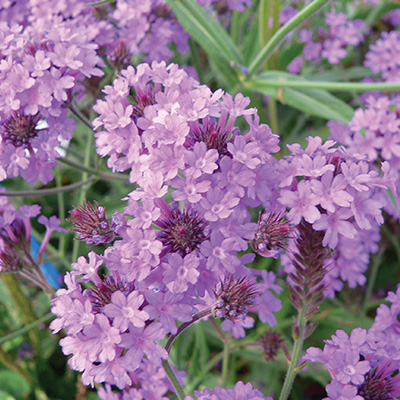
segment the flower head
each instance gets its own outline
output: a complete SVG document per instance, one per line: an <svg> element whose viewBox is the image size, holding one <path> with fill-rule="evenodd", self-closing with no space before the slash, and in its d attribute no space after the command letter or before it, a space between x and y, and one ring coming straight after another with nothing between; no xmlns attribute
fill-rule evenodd
<svg viewBox="0 0 400 400"><path fill-rule="evenodd" d="M66 219L70 222L74 224L74 227L69 230L77 232L79 236L76 240L84 240L88 246L103 243L111 243L117 236L113 229L112 223L106 216L106 211L105 207L99 206L95 200L94 205L85 200L85 205L80 205L76 207L70 212L72 219Z"/></svg>
<svg viewBox="0 0 400 400"><path fill-rule="evenodd" d="M283 213L267 212L266 210L264 213L260 213L258 224L258 229L255 235L255 238L252 243L253 249L259 254L265 257L269 257L278 258L282 253L285 246L285 241L293 237L293 229L286 220Z"/></svg>
<svg viewBox="0 0 400 400"><path fill-rule="evenodd" d="M237 319L244 319L250 306L254 305L254 300L261 292L258 290L256 281L247 279L247 277L237 278L231 275L230 278L226 277L218 283L214 291L215 301L213 308L213 315L218 318L225 318L234 321Z"/></svg>

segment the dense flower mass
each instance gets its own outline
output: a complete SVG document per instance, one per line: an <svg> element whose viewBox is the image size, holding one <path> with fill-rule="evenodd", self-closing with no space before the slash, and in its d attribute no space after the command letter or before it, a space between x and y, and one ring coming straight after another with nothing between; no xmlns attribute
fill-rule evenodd
<svg viewBox="0 0 400 400"><path fill-rule="evenodd" d="M370 68L375 73L381 73L382 78L386 81L391 82L400 81L400 63L397 57L400 50L400 32L396 31L392 31L390 32L382 32L381 38L377 40L375 44L371 45L369 51L366 55L366 59L364 63L365 66Z"/></svg>
<svg viewBox="0 0 400 400"><path fill-rule="evenodd" d="M177 334L177 321L187 322L205 306L213 307L215 295L220 301L215 303L214 310L221 317L222 304L227 317L221 327L236 337L245 337L245 329L254 325L254 318L245 315L248 310L258 312L261 320L272 325L276 323L273 313L282 306L272 293L281 291L274 283L275 275L249 269L245 265L254 258L250 255L238 256L238 252L247 250L258 226L252 222L247 206L276 206L275 177L265 173L275 164L270 153L278 151L278 140L267 125L260 124L254 109L247 109L250 100L239 94L234 98L220 90L213 93L205 86L200 86L175 64L155 63L123 70L112 86L105 86L106 100L99 100L94 108L101 115L93 122L96 128L103 125L106 130L96 133L97 148L100 155L109 156L108 165L118 171L130 170L130 180L139 186L127 196L128 203L123 212L126 221L116 230L120 238L100 256L91 251L89 261L82 257L73 265L74 271L66 276L67 289L60 289L52 311L60 317L50 325L55 332L65 328L69 335L60 342L65 354L74 354L69 362L72 368L83 372L83 383L106 382L123 389L132 382L132 373L139 373L143 356L157 366L169 355L157 342L169 334ZM260 283L233 278L225 283L225 275L259 277ZM249 130L242 134L234 121L244 115ZM105 263L108 275L99 276L98 271ZM122 379L111 372L116 369L125 371ZM262 191L255 183L257 179L265 182ZM88 289L82 290L81 283L89 284Z"/></svg>
<svg viewBox="0 0 400 400"><path fill-rule="evenodd" d="M381 94L374 96L367 96L365 103L365 108L358 108L348 126L342 123L331 121L328 123L331 131L331 137L345 145L348 153L357 155L374 164L377 169L381 171L385 185L390 189L393 195L395 203L400 204L400 200L398 190L400 183L400 136L399 132L400 124L400 98L398 95L390 98ZM389 214L398 219L400 215L398 210L393 202L389 200L385 205L385 209Z"/></svg>
<svg viewBox="0 0 400 400"><path fill-rule="evenodd" d="M362 30L364 26L364 21L359 19L353 20L348 20L346 14L342 13L337 13L329 12L325 14L325 23L323 26L319 25L317 33L310 29L303 29L299 31L300 41L305 43L302 56L298 56L288 65L288 70L293 73L299 73L303 64L303 58L307 61L311 61L315 64L320 63L323 59L327 60L329 64L338 64L340 60L346 56L348 46L357 46L363 39Z"/></svg>
<svg viewBox="0 0 400 400"><path fill-rule="evenodd" d="M371 304L393 287L400 254L398 238L400 215L400 96L394 91L400 87L400 8L376 0L314 1L189 0L39 1L0 0L0 183L0 235L0 297L11 317L0 320L1 337L0 362L29 387L11 398L56 397L87 398L96 389L101 400L262 400L302 398L290 392L302 386L306 398L313 365L308 365L309 376L299 385L293 382L306 363L323 363L329 371L325 400L393 400L400 397L400 284L377 310L372 327L363 330L372 319ZM43 364L59 354L57 339L71 369L80 373L78 384L75 374L65 373L66 390L58 397L58 370L52 382L41 382L52 366ZM334 325L333 314L342 327L323 346L305 349L308 337ZM45 257L64 267L64 285L49 278ZM69 208L70 235L55 238L53 232L68 232L59 226ZM31 362L21 362L20 354L32 341ZM387 81L367 86L389 90L366 92L364 82ZM47 346L45 327L57 335ZM21 291L15 275L30 281ZM390 267L378 278L380 260ZM53 316L43 310L49 297ZM30 200L40 198L41 207Z"/></svg>
<svg viewBox="0 0 400 400"><path fill-rule="evenodd" d="M379 225L383 223L382 208L387 204L388 198L379 190L386 187L385 179L379 175L378 171L360 156L336 147L334 140L328 140L323 144L319 137L308 137L306 150L296 144L287 146L292 153L278 162L277 173L280 178L280 196L278 200L281 204L289 208L288 217L292 223L298 224L302 219L311 224L314 230L324 232L322 245L335 250L334 255L325 261L329 271L325 277L326 295L333 296L335 291L341 290L344 281L351 287L365 283L364 273L368 265L369 253L378 251L376 243L379 239ZM294 271L289 257L285 254L282 258L287 272ZM288 249L296 253L294 241L289 241Z"/></svg>
<svg viewBox="0 0 400 400"><path fill-rule="evenodd" d="M400 351L398 336L399 324L398 320L400 295L400 288L396 293L390 291L386 300L392 303L390 307L384 304L378 307L376 319L369 330L358 328L354 329L349 336L342 330L338 330L331 340L327 340L323 350L313 347L309 348L302 360L313 362L322 362L328 369L333 379L326 389L328 396L325 400L337 400L346 398L359 400L378 399L396 399L400 394L400 386L399 365Z"/></svg>

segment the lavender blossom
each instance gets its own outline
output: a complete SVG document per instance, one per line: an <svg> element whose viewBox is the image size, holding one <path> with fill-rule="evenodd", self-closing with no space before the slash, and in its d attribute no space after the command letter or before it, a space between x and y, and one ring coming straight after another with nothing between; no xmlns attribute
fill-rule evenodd
<svg viewBox="0 0 400 400"><path fill-rule="evenodd" d="M323 362L331 374L332 380L326 387L328 396L326 400L336 400L347 398L360 400L365 399L379 398L392 399L397 398L400 394L399 362L398 325L397 317L400 310L398 306L399 288L396 293L390 292L387 298L392 304L390 308L382 304L378 309L375 321L369 330L354 328L350 335L339 329L331 340L327 340L323 350L312 347L308 349L302 361Z"/></svg>
<svg viewBox="0 0 400 400"><path fill-rule="evenodd" d="M333 139L323 144L321 139L308 137L308 146L304 150L297 144L287 146L292 153L278 163L277 172L281 178L279 202L288 207L288 218L295 224L303 220L311 224L313 229L324 233L322 245L335 250L335 254L326 260L329 270L324 279L326 295L333 296L335 291L341 289L342 281L347 281L350 287L365 283L366 278L363 274L367 267L369 259L369 253L377 251L376 241L379 240L379 226L383 221L381 209L388 203L379 189L387 187L386 179L380 176L375 167L364 161L360 155L353 155L342 148L335 148ZM294 272L289 256L283 255L282 259L287 272ZM288 247L290 251L296 252L294 242L289 240ZM354 257L356 251L359 257Z"/></svg>

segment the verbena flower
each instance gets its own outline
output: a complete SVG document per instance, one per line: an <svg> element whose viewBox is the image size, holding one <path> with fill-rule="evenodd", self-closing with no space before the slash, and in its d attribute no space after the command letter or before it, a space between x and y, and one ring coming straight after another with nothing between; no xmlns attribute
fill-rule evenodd
<svg viewBox="0 0 400 400"><path fill-rule="evenodd" d="M348 21L346 14L342 13L327 12L325 15L325 24L319 24L315 30L306 28L299 31L300 41L305 44L302 56L297 56L288 66L289 72L295 73L299 73L303 64L303 60L310 61L314 64L320 64L325 58L329 64L338 64L340 60L346 56L348 46L356 46L363 40L363 36L361 32L364 25L364 21L359 19Z"/></svg>
<svg viewBox="0 0 400 400"><path fill-rule="evenodd" d="M285 221L284 213L277 213L264 211L264 213L260 213L258 224L258 229L255 235L255 238L252 243L253 249L259 254L265 257L272 257L276 259L282 254L288 239L293 238L293 227L289 225L289 221Z"/></svg>
<svg viewBox="0 0 400 400"><path fill-rule="evenodd" d="M369 330L354 328L350 335L339 329L331 339L326 341L323 350L312 347L308 349L302 361L321 362L328 368L332 378L331 382L326 388L328 396L326 400L336 400L347 398L359 400L366 399L395 399L400 395L399 360L400 349L397 337L399 324L397 319L400 309L398 305L399 301L400 289L396 293L390 292L386 300L393 304L389 307L382 304L378 309L375 321Z"/></svg>
<svg viewBox="0 0 400 400"><path fill-rule="evenodd" d="M205 389L201 391L195 391L198 400L205 400L209 399L216 400L230 400L228 399L246 400L257 399L272 400L272 397L268 396L266 397L257 389L253 389L251 383L244 384L242 381L238 381L233 388L229 389L225 389L217 386L212 389ZM185 396L185 400L193 400L193 397L189 396Z"/></svg>
<svg viewBox="0 0 400 400"><path fill-rule="evenodd" d="M306 149L302 149L298 144L288 145L291 154L278 162L277 175L281 178L279 202L288 208L287 216L293 224L298 224L301 220L311 224L314 230L323 232L322 245L335 250L333 256L326 260L329 270L324 279L326 295L333 296L335 291L340 290L344 280L351 287L365 283L366 278L363 274L368 267L369 253L378 251L376 243L379 239L379 225L383 223L382 208L387 205L387 200L380 190L387 187L387 179L381 176L375 167L356 154L352 154L340 147L336 149L334 140L329 140L323 144L321 139L309 137ZM287 271L293 271L289 256L283 255L283 262ZM296 253L294 242L289 240L288 249Z"/></svg>
<svg viewBox="0 0 400 400"><path fill-rule="evenodd" d="M223 284L226 316L221 328L232 332L235 337L245 337L245 329L254 325L254 319L246 315L247 311L258 312L261 321L276 324L273 313L281 309L281 303L272 292L280 292L273 273L267 274L250 270L245 265L254 259L252 253L238 257L238 252L247 250L258 226L253 223L247 207L276 207L276 176L269 173L276 163L271 153L278 151L278 139L265 124L260 124L254 109L248 108L250 100L239 93L234 98L220 90L214 93L208 87L200 85L176 65L153 62L122 70L111 86L105 86L105 100L98 100L94 108L100 115L93 121L95 128L103 126L104 130L96 133L96 147L100 156L108 156L108 166L114 170L130 172L130 181L138 186L128 194L118 230L119 238L101 255L89 252L89 260L82 258L72 265L74 269L65 279L68 288L58 291L52 310L58 317L51 326L55 333L64 327L68 336L60 342L65 354L73 354L69 361L71 368L81 371L84 384L104 382L124 390L131 385L133 374L140 374L143 357L158 366L169 354L156 342L168 335L177 333L177 322L188 322L203 309L213 307L215 286L228 275L254 277L260 275L261 294L247 281L235 280ZM110 336L100 335L94 348L95 335L103 328ZM237 118L242 118L245 125L242 133L236 125ZM121 378L117 378L112 372L121 370ZM79 209L78 218L87 213ZM105 275L99 276L100 265Z"/></svg>
<svg viewBox="0 0 400 400"><path fill-rule="evenodd" d="M400 136L398 132L400 125L400 96L395 96L392 98L380 94L376 96L368 96L365 101L365 107L356 110L352 119L348 125L342 123L330 121L328 125L331 131L331 136L345 146L348 154L354 154L372 163L383 175L383 182L391 191L398 205L400 200L398 190L400 182ZM391 200L387 199L384 207L386 212L398 219L400 215L398 211ZM357 217L362 225L369 225L361 216ZM360 202L367 206L368 200L363 200L360 196Z"/></svg>
<svg viewBox="0 0 400 400"><path fill-rule="evenodd" d="M82 89L81 82L86 78L103 75L101 68L104 64L96 52L98 45L94 40L92 28L86 24L84 15L74 18L65 17L60 10L47 11L41 14L38 8L25 4L27 10L23 11L17 6L11 6L8 12L0 10L0 19L5 19L0 28L1 36L8 39L1 44L2 73L0 80L0 136L1 140L0 153L1 166L0 180L21 176L32 184L39 178L46 184L53 179L52 169L56 164L55 160L61 156L57 149L63 141L71 140L71 134L75 129L74 120L68 118L66 109ZM20 20L12 25L5 16L11 14L13 10L21 11ZM39 18L32 17L31 12Z"/></svg>
<svg viewBox="0 0 400 400"><path fill-rule="evenodd" d="M46 226L46 233L40 245L35 239L35 249L32 248L31 222L31 218L35 217L40 214L40 206L36 205L29 206L25 205L16 210L12 204L8 202L6 197L2 196L0 202L0 273L14 273L29 280L35 285L52 294L53 290L46 279L45 272L41 269L44 252L54 231L65 232L66 230L60 227L60 221L57 217L53 216L49 219L43 215L38 218L38 222Z"/></svg>
<svg viewBox="0 0 400 400"><path fill-rule="evenodd" d="M111 243L117 236L116 230L116 224L106 218L106 211L105 207L99 206L96 201L92 204L85 199L85 205L80 205L76 207L70 212L72 219L66 219L75 226L69 230L78 232L78 240L84 240L88 246L99 244Z"/></svg>
<svg viewBox="0 0 400 400"><path fill-rule="evenodd" d="M391 82L399 81L400 77L400 63L397 59L397 55L400 49L400 33L397 31L392 31L390 32L382 32L381 37L377 40L375 44L370 45L369 51L366 55L364 65L369 68L375 73L381 73L382 78L386 81Z"/></svg>

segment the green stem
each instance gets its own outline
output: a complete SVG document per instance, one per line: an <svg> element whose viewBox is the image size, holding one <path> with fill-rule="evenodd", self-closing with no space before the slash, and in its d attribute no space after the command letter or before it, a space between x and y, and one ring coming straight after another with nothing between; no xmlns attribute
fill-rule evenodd
<svg viewBox="0 0 400 400"><path fill-rule="evenodd" d="M60 192L69 192L88 184L95 180L94 176L87 179L73 184L72 184L54 188L46 189L42 189L30 191L14 191L0 192L0 196L15 197L25 197L42 196L47 195L56 194Z"/></svg>
<svg viewBox="0 0 400 400"><path fill-rule="evenodd" d="M35 321L11 333L0 338L0 345L9 341L26 333L47 321L55 317L51 312L49 312Z"/></svg>
<svg viewBox="0 0 400 400"><path fill-rule="evenodd" d="M207 308L193 316L191 321L190 321L183 323L179 326L176 334L170 336L165 346L165 349L169 352L174 342L184 330L185 330L191 325L195 322L211 314L212 313L212 309L211 308Z"/></svg>
<svg viewBox="0 0 400 400"><path fill-rule="evenodd" d="M185 396L185 393L177 378L172 369L168 361L163 359L162 364L162 365L167 375L175 389L180 400L184 400Z"/></svg>
<svg viewBox="0 0 400 400"><path fill-rule="evenodd" d="M264 47L266 43L267 43L271 36L271 29L269 26L270 4L269 0L260 0L260 3L258 11L258 17L259 15L258 24L259 41L262 47Z"/></svg>
<svg viewBox="0 0 400 400"><path fill-rule="evenodd" d="M250 81L244 82L245 87L252 89L262 86L267 87L295 88L302 89L325 89L331 91L353 91L364 92L374 90L382 90L380 91L388 90L392 91L400 89L400 83L368 83L346 82L334 82L312 81L296 81L274 80L261 80L255 79Z"/></svg>
<svg viewBox="0 0 400 400"><path fill-rule="evenodd" d="M223 357L222 368L222 387L226 387L228 382L229 365L230 345L230 341L226 340L224 343Z"/></svg>
<svg viewBox="0 0 400 400"><path fill-rule="evenodd" d="M368 283L364 299L362 311L362 316L366 316L367 306L373 290L376 280L380 265L382 261L383 255L386 249L382 246L381 246L378 253L374 258L371 267L370 275L368 281Z"/></svg>
<svg viewBox="0 0 400 400"><path fill-rule="evenodd" d="M88 168L90 164L90 159L92 148L93 135L93 131L91 130L87 132L87 134L85 152L84 160L83 165L86 168ZM74 262L77 258L79 250L80 245L80 241L77 240L73 242L72 259ZM79 201L78 199L78 204L83 204L87 193L87 189L83 188L80 192ZM88 172L84 171L83 170L82 176L82 180L86 180L88 176Z"/></svg>
<svg viewBox="0 0 400 400"><path fill-rule="evenodd" d="M298 315L299 337L295 339L293 350L291 356L291 360L288 368L283 386L280 395L279 400L287 400L291 391L295 377L298 371L297 370L298 363L301 355L304 339L304 335L306 324L305 310L306 306L305 305L299 310Z"/></svg>
<svg viewBox="0 0 400 400"><path fill-rule="evenodd" d="M188 41L191 53L196 71L198 75L200 83L204 83L204 76L203 72L204 70L201 66L198 52L199 48L191 37L189 37L189 41Z"/></svg>
<svg viewBox="0 0 400 400"><path fill-rule="evenodd" d="M240 13L236 10L234 10L233 13L232 17L231 30L230 35L234 43L237 43L238 41L239 25L240 17Z"/></svg>
<svg viewBox="0 0 400 400"><path fill-rule="evenodd" d="M93 131L93 127L90 121L84 115L73 101L70 105L69 109L70 109L72 113L88 127L89 127L91 131Z"/></svg>
<svg viewBox="0 0 400 400"><path fill-rule="evenodd" d="M271 38L261 50L257 56L250 65L248 69L248 75L250 76L255 73L257 69L265 63L271 56L274 51L284 39L286 35L295 29L306 19L313 14L320 8L324 5L330 1L328 0L315 0L311 3L301 11L286 24L279 29Z"/></svg>
<svg viewBox="0 0 400 400"><path fill-rule="evenodd" d="M271 97L269 97L268 102L268 108L270 116L270 120L269 121L271 129L273 133L279 135L278 122L277 110L277 106L276 99Z"/></svg>
<svg viewBox="0 0 400 400"><path fill-rule="evenodd" d="M63 192L58 192L57 194L58 210L58 217L62 223L65 219L65 201ZM59 243L58 247L59 251L59 256L62 257L65 255L66 236L65 235L61 235L59 239ZM61 170L59 166L57 166L56 175L55 173L56 184L58 188L62 187L62 177Z"/></svg>
<svg viewBox="0 0 400 400"><path fill-rule="evenodd" d="M81 172L84 171L89 173L93 175L95 175L104 180L114 181L117 180L125 181L129 181L129 177L128 175L124 175L117 173L113 173L101 172L97 170L94 168L88 167L68 159L64 158L59 158L58 161L71 167Z"/></svg>

